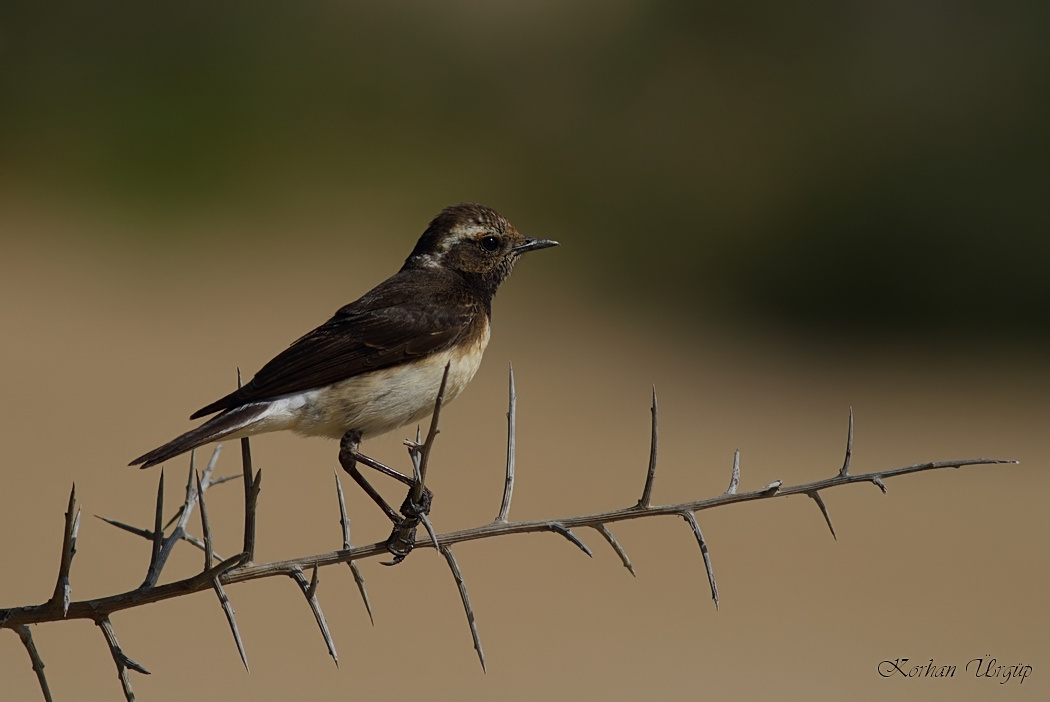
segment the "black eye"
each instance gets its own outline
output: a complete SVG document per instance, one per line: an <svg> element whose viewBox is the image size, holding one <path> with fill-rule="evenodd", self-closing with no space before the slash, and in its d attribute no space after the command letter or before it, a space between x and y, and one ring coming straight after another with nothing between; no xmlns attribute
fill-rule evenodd
<svg viewBox="0 0 1050 702"><path fill-rule="evenodd" d="M495 252L500 246L500 241L498 237L490 235L484 237L480 240L480 244L483 249L488 252Z"/></svg>

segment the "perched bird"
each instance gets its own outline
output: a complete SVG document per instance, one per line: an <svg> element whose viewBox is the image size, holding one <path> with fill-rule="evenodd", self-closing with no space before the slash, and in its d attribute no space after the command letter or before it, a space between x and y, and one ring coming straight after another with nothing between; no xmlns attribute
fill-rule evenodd
<svg viewBox="0 0 1050 702"><path fill-rule="evenodd" d="M246 385L193 413L191 420L216 414L201 425L130 462L147 468L214 441L288 429L302 435L361 440L416 422L431 413L445 367L449 365L445 402L458 396L476 373L490 337L491 302L495 293L523 253L557 245L553 240L525 238L498 212L479 204L463 203L445 208L430 223L399 271L270 360Z"/></svg>

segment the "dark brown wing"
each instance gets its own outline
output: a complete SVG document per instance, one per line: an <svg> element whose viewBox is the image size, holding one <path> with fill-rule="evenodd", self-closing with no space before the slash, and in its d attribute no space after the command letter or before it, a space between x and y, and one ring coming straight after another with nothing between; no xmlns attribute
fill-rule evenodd
<svg viewBox="0 0 1050 702"><path fill-rule="evenodd" d="M247 385L192 414L193 419L245 404L326 386L366 372L394 365L447 349L467 334L478 317L487 312L470 297L447 285L448 281L430 281L424 272L403 270L363 297L341 309L326 323L305 335L266 364Z"/></svg>

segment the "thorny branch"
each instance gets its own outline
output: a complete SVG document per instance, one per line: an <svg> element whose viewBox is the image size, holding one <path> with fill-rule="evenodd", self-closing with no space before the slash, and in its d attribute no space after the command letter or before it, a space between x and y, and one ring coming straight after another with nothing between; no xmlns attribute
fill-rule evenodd
<svg viewBox="0 0 1050 702"><path fill-rule="evenodd" d="M132 670L141 674L150 675L149 671L125 654L120 647L111 623L107 616L96 620L96 624L101 628L117 669L124 694L128 702L134 702L135 698L131 685L128 671Z"/></svg>
<svg viewBox="0 0 1050 702"><path fill-rule="evenodd" d="M438 426L451 365L451 360L445 367L435 402L429 430L425 441L421 443L418 426L415 441L405 441L413 467L413 481L400 511L405 518L395 525L387 541L389 551L394 554L393 560L383 565L395 565L404 560L415 546L415 534L419 523L423 523L435 549L439 548L437 536L428 516L432 494L425 486L425 481L433 445L439 430Z"/></svg>
<svg viewBox="0 0 1050 702"><path fill-rule="evenodd" d="M500 509L495 521L500 522L507 522L513 492L515 472L516 452L516 392L514 378L513 366L509 365L509 408L507 414L508 432L505 486Z"/></svg>
<svg viewBox="0 0 1050 702"><path fill-rule="evenodd" d="M76 543L80 522L80 512L79 508L74 512L76 504L76 492L74 484L71 490L67 510L65 514L65 527L59 573L53 595L48 604L56 606L60 603L64 614L70 605L71 587L69 578L72 561L76 551Z"/></svg>
<svg viewBox="0 0 1050 702"><path fill-rule="evenodd" d="M117 667L126 700L135 700L127 671L149 672L121 651L109 617L113 613L209 589L216 592L246 671L248 664L233 609L224 586L274 576L290 577L297 582L313 613L332 659L338 663L335 645L318 600L318 569L341 563L349 565L370 619L373 614L357 561L389 553L387 541L353 548L342 487L336 474L342 548L337 551L267 563L253 563L256 512L261 484L261 471L253 471L248 438L240 440L245 506L242 552L223 560L215 551L205 503L206 490L236 477L211 478L220 450L217 446L203 474L196 473L193 453L182 506L166 524L163 519L164 474L160 476L152 531L103 517L106 522L151 542L151 559L144 582L133 590L92 600L71 602L70 573L80 522L73 488L67 509L59 572L53 595L44 604L0 609L0 629L11 629L22 639L45 700L52 700L43 663L28 626L67 619L90 619L101 628ZM740 492L740 453L735 451L729 487L719 496L664 505L651 504L658 457L658 404L653 388L650 454L641 500L625 508L600 513L545 520L509 521L515 466L516 395L512 368L509 385L508 436L505 486L498 516L489 524L437 535L424 510L418 512L419 521L427 527L429 538L417 539L413 529L404 531L406 557L413 548L432 546L445 558L459 592L482 669L486 668L475 618L461 570L451 548L454 544L506 535L536 532L553 532L565 537L589 556L592 552L571 529L589 527L599 532L631 574L636 574L630 560L608 527L610 523L660 516L675 516L685 520L698 543L716 608L719 597L708 546L696 517L698 512L737 503L802 495L814 500L833 537L838 538L820 491L860 482L872 483L886 493L885 479L931 470L977 465L1016 463L1010 460L979 458L922 463L861 474L850 474L854 427L851 407L844 465L830 478L786 487L779 480L755 490ZM416 510L429 501L424 482L438 425L448 371L446 367L426 440L421 443L418 428L415 441L406 441L413 466L414 479L405 504ZM197 575L159 585L161 573L176 542L186 541L204 552L203 568ZM187 533L190 518L196 505L200 505L202 539Z"/></svg>
<svg viewBox="0 0 1050 702"><path fill-rule="evenodd" d="M52 702L53 700L46 677L44 673L44 664L34 643L30 629L27 625L20 625L15 628L23 643L30 657L33 669L37 676L41 690L46 702Z"/></svg>

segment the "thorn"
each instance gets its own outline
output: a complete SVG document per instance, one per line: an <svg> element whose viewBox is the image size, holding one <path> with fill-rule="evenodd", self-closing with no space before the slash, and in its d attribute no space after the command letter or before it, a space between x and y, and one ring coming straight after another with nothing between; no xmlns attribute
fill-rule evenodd
<svg viewBox="0 0 1050 702"><path fill-rule="evenodd" d="M620 559L624 567L629 571L631 575L636 577L635 571L626 553L614 536L604 523L600 523L593 527L602 535L614 550Z"/></svg>
<svg viewBox="0 0 1050 702"><path fill-rule="evenodd" d="M350 524L346 509L344 496L338 472L333 471L335 477L337 493L337 497L340 513L340 524L342 533L343 549L348 551L351 547L350 534Z"/></svg>
<svg viewBox="0 0 1050 702"><path fill-rule="evenodd" d="M589 548L569 529L557 522L550 522L547 527L552 531L561 535L581 549L584 553L593 558L593 554Z"/></svg>
<svg viewBox="0 0 1050 702"><path fill-rule="evenodd" d="M434 441L439 431L439 421L444 402L444 398L451 365L451 360L445 366L432 414L430 427L420 455L419 468L419 477L412 489L413 501L418 504L421 498L427 471L429 466L429 460Z"/></svg>
<svg viewBox="0 0 1050 702"><path fill-rule="evenodd" d="M97 518L117 528L153 541L153 532L149 530L138 528L110 518L99 515L93 515Z"/></svg>
<svg viewBox="0 0 1050 702"><path fill-rule="evenodd" d="M257 473L253 469L250 440L249 436L240 439L245 510L244 509L243 551L248 554L248 561L254 560L254 550L256 534L256 516L257 500L261 484L261 469ZM238 368L238 383L240 387L240 374Z"/></svg>
<svg viewBox="0 0 1050 702"><path fill-rule="evenodd" d="M805 493L815 501L821 512L831 532L834 539L837 540L837 536L831 520L830 515L822 498L818 490L813 490L815 491Z"/></svg>
<svg viewBox="0 0 1050 702"><path fill-rule="evenodd" d="M203 488L200 475L195 473L197 494L200 508L200 515L204 540L204 571L210 570L213 564L214 555L212 537L204 496L204 488Z"/></svg>
<svg viewBox="0 0 1050 702"><path fill-rule="evenodd" d="M347 562L352 573L371 623L374 627L374 618L368 595L365 586L365 582L356 562L352 560Z"/></svg>
<svg viewBox="0 0 1050 702"><path fill-rule="evenodd" d="M507 523L514 485L516 456L516 393L513 366L509 364L509 396L507 418L508 423L506 473L504 491L500 509L496 521Z"/></svg>
<svg viewBox="0 0 1050 702"><path fill-rule="evenodd" d="M318 568L316 563L315 563L312 570L312 575L310 583L306 593L307 598L311 598L315 597L319 581L318 578Z"/></svg>
<svg viewBox="0 0 1050 702"><path fill-rule="evenodd" d="M95 622L103 632L118 672L125 698L129 702L134 702L135 698L131 685L130 678L127 673L129 669L149 676L149 671L128 656L122 651L116 638L114 630L108 617L104 617Z"/></svg>
<svg viewBox="0 0 1050 702"><path fill-rule="evenodd" d="M206 487L210 486L218 483L213 483L210 479L216 465L223 446L222 443L217 443L213 451L202 477Z"/></svg>
<svg viewBox="0 0 1050 702"><path fill-rule="evenodd" d="M650 453L646 480L643 489L643 493L638 503L637 507L641 509L649 508L651 503L651 496L653 488L657 466L658 452L658 407L656 390L654 384L652 389L651 422L651 436Z"/></svg>
<svg viewBox="0 0 1050 702"><path fill-rule="evenodd" d="M232 632L243 666L244 665L246 672L250 672L243 643L235 617L234 609L218 577L212 578L212 586L217 595Z"/></svg>
<svg viewBox="0 0 1050 702"><path fill-rule="evenodd" d="M341 485L341 481L338 472L333 471L335 476L338 502L340 511L340 521L344 550L350 550L352 546L350 535L350 522L347 514L344 495ZM372 625L374 626L374 617L365 586L364 579L357 564L351 559L347 564L351 571Z"/></svg>
<svg viewBox="0 0 1050 702"><path fill-rule="evenodd" d="M422 513L418 515L421 522L422 522L431 539L432 544L436 550L440 550L440 547L437 536L431 521L427 515Z"/></svg>
<svg viewBox="0 0 1050 702"><path fill-rule="evenodd" d="M726 491L726 494L736 494L738 488L740 476L740 450L736 449L734 453L734 458L730 483Z"/></svg>
<svg viewBox="0 0 1050 702"><path fill-rule="evenodd" d="M329 653L338 668L338 655L326 620L319 603L316 593L318 582L318 568L315 562L313 569L312 581L308 582L301 568L297 567L289 574L298 583L314 615L327 647Z"/></svg>
<svg viewBox="0 0 1050 702"><path fill-rule="evenodd" d="M712 565L706 542L693 512L686 511L680 514L690 526L697 541L702 554L703 559L709 582L712 597L717 611L719 604L719 599L718 592Z"/></svg>
<svg viewBox="0 0 1050 702"><path fill-rule="evenodd" d="M33 669L37 677L39 686L46 702L53 702L53 698L44 672L44 663L34 643L30 629L27 625L19 625L15 629L22 641L30 657Z"/></svg>
<svg viewBox="0 0 1050 702"><path fill-rule="evenodd" d="M849 471L851 460L853 446L854 430L854 420L853 409L851 405L849 412L849 420L847 444L844 462L840 470L839 475L843 477L849 475Z"/></svg>
<svg viewBox="0 0 1050 702"><path fill-rule="evenodd" d="M155 513L155 522L152 534L152 547L150 560L146 576L139 589L151 588L156 585L163 567L161 555L165 543L163 525L164 488L165 473L163 467L159 474Z"/></svg>
<svg viewBox="0 0 1050 702"><path fill-rule="evenodd" d="M487 672L484 655L474 615L464 579L450 546L443 546L440 551L444 556L453 576L458 588L474 644L483 672Z"/></svg>
<svg viewBox="0 0 1050 702"><path fill-rule="evenodd" d="M72 486L65 514L62 549L60 559L60 566L53 594L49 601L50 606L62 606L63 617L67 616L71 598L71 591L70 574L72 562L76 552L76 543L79 530L81 511L76 503L75 482Z"/></svg>

